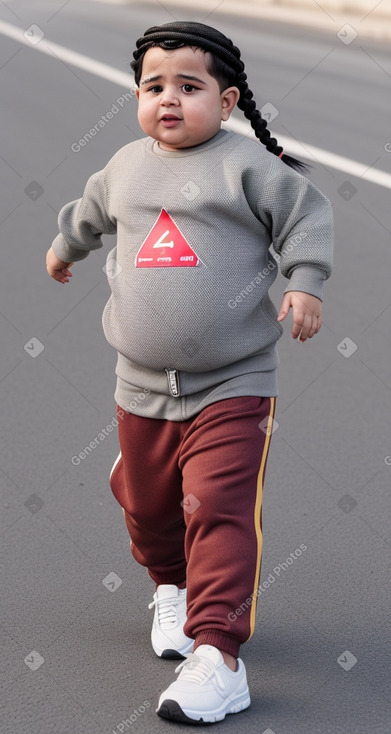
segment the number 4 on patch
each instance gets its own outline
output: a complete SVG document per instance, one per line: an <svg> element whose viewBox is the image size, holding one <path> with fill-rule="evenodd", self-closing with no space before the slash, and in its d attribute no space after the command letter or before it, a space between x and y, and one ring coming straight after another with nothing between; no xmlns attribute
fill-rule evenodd
<svg viewBox="0 0 391 734"><path fill-rule="evenodd" d="M159 238L155 244L154 243L153 248L166 247L173 248L175 243L171 240L170 242L163 242L164 238L168 235L169 235L169 230L166 230Z"/></svg>

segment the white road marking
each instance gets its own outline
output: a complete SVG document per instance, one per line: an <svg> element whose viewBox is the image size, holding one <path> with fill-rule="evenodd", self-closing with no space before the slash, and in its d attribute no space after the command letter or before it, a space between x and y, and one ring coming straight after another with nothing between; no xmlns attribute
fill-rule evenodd
<svg viewBox="0 0 391 734"><path fill-rule="evenodd" d="M45 35L39 42L34 45L24 35L25 30L14 25L0 20L0 33L29 47L53 57L57 57L63 61L113 83L123 88L134 89L134 81L131 73L127 73L55 43L47 40ZM278 134L278 141L288 153L332 168L361 179L367 182L374 183L385 188L391 189L391 174L359 162L306 143ZM248 122L231 117L230 121L223 126L240 134L253 136L253 132Z"/></svg>
<svg viewBox="0 0 391 734"><path fill-rule="evenodd" d="M132 72L127 73L105 64L53 42L47 40L45 35L36 45L32 45L31 41L23 35L26 29L22 29L14 25L0 20L0 33L29 47L32 49L48 55L52 58L58 57L63 61L72 65L125 88L130 89L134 89L134 82Z"/></svg>
<svg viewBox="0 0 391 734"><path fill-rule="evenodd" d="M296 140L280 134L276 135L280 145L284 148L288 154L326 165L332 168L362 179L368 182L374 183L387 188L391 188L391 174L356 161L325 150L307 143ZM238 133L245 135L253 135L253 132L248 122L231 117L230 122L224 126Z"/></svg>

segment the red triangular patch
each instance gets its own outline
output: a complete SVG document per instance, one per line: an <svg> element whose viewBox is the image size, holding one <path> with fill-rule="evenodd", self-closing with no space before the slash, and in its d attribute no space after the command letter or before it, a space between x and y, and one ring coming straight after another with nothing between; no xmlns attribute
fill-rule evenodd
<svg viewBox="0 0 391 734"><path fill-rule="evenodd" d="M135 258L135 267L175 267L194 266L198 265L199 261L198 257L165 209L162 209L159 217L141 246Z"/></svg>

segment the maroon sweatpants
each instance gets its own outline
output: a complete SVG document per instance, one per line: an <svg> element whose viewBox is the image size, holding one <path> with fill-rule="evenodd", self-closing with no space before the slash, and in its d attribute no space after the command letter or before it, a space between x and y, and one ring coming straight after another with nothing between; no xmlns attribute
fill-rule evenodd
<svg viewBox="0 0 391 734"><path fill-rule="evenodd" d="M126 412L117 407L121 456L113 468L110 478L111 489L122 508L130 537L131 550L136 561L147 568L150 576L158 584L180 584L186 581L188 612L184 633L195 640L195 648L201 644L209 644L238 657L240 645L251 637L254 631L262 547L262 496L265 471L272 430L276 398L238 397L213 403L191 418L182 422L145 418Z"/></svg>

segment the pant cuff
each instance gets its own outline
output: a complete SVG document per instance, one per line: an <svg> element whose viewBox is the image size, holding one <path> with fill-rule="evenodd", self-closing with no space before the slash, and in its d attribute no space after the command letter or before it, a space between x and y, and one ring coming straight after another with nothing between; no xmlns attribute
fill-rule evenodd
<svg viewBox="0 0 391 734"><path fill-rule="evenodd" d="M186 585L186 566L185 565L184 569L176 572L155 574L152 570L148 570L149 577L154 581L156 585L167 584L171 584L179 586L183 589Z"/></svg>
<svg viewBox="0 0 391 734"><path fill-rule="evenodd" d="M235 638L217 629L213 629L209 630L204 630L196 634L194 646L194 652L198 646L205 644L211 645L223 651L232 655L237 658L239 656L240 642Z"/></svg>

